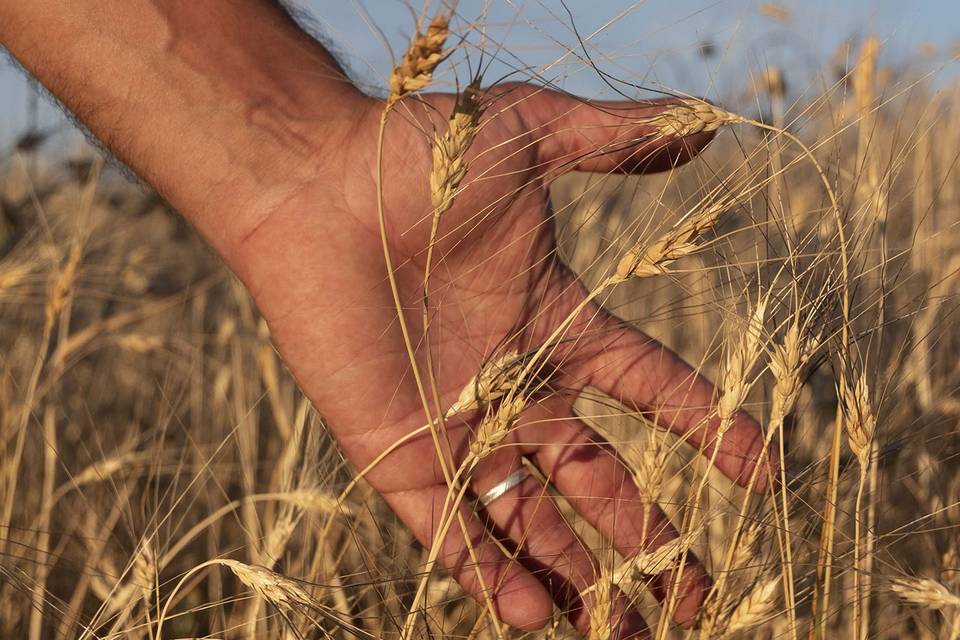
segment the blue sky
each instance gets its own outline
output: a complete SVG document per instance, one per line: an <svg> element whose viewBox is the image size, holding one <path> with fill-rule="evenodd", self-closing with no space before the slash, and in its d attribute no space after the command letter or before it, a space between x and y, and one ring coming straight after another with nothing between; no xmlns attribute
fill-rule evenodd
<svg viewBox="0 0 960 640"><path fill-rule="evenodd" d="M884 61L895 65L907 60L938 70L943 77L956 75L957 62L949 62L950 51L960 45L960 0L790 0L778 3L792 12L792 23L787 27L759 14L759 0L565 0L531 0L459 0L458 14L474 23L486 12L487 37L502 47L486 73L490 79L513 71L518 79L537 74L579 94L599 97L616 95L596 71L585 63L573 23L599 69L609 75L616 90L636 96L635 85L669 88L720 99L744 88L744 67L755 70L771 63L792 70L794 91L800 90L814 77L810 72L832 54L845 38L878 35L884 42ZM412 29L412 7L423 7L419 0L298 0L298 4L313 16L318 29L358 80L380 87L391 65L387 45L402 51ZM0 61L0 143L26 127L30 120L31 90L19 71ZM60 121L59 113L42 101L36 116L43 127ZM702 41L714 42L717 54L707 61L696 54ZM922 48L937 52L933 57L922 58ZM526 72L515 72L520 63L528 66ZM374 23L386 42L369 26Z"/></svg>

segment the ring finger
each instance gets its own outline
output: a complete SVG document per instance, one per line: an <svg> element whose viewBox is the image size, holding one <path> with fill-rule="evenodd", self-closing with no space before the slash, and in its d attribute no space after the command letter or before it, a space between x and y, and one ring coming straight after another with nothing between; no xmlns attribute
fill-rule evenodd
<svg viewBox="0 0 960 640"><path fill-rule="evenodd" d="M546 586L558 607L565 612L573 625L586 635L592 624L610 625L610 638L629 638L644 634L646 627L638 613L631 608L619 591L608 603L600 602L591 588L596 583L599 573L596 559L591 551L570 527L545 485L531 474L516 475L524 469L521 447L507 445L484 460L473 475L472 487L476 494L489 500L486 505L478 505L486 515L489 525L509 551L516 553L520 562ZM532 407L525 414L540 414L540 407ZM537 415L530 415L526 419L536 419Z"/></svg>

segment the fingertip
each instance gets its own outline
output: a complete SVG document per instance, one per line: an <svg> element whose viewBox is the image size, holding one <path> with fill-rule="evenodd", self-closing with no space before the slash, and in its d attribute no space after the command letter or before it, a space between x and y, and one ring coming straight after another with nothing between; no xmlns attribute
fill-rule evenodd
<svg viewBox="0 0 960 640"><path fill-rule="evenodd" d="M526 631L536 631L542 629L553 619L553 603L545 588L534 576L518 565L513 565L501 583L495 587L494 607L498 618L509 626Z"/></svg>
<svg viewBox="0 0 960 640"><path fill-rule="evenodd" d="M670 596L671 590L676 589L675 607L672 616L675 623L684 628L692 628L698 619L698 615L708 595L713 582L700 561L693 552L688 551L683 565L682 574L680 568L661 573L651 585L657 598L666 601Z"/></svg>
<svg viewBox="0 0 960 640"><path fill-rule="evenodd" d="M640 148L629 161L625 162L623 166L626 172L636 174L657 173L677 168L689 162L700 154L709 144L715 136L715 132L701 132L687 136L672 138L668 142L654 141Z"/></svg>
<svg viewBox="0 0 960 640"><path fill-rule="evenodd" d="M647 639L651 637L649 628L644 619L637 610L631 607L623 617L622 623L618 625L613 636L619 640L636 640Z"/></svg>

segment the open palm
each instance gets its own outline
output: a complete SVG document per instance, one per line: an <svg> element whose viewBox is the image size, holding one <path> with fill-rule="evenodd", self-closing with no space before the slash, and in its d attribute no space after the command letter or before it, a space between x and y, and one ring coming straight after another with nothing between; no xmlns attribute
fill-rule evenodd
<svg viewBox="0 0 960 640"><path fill-rule="evenodd" d="M382 160L386 232L394 274L420 373L426 378L430 357L442 410L446 412L484 363L510 352L535 352L582 301L586 292L556 254L547 193L548 181L567 169L640 172L666 169L687 159L709 141L707 136L653 140L642 121L664 108L661 104L589 103L526 85L507 85L485 95L483 126L469 153L470 171L452 209L441 220L429 284L429 344L425 344L421 311L432 211L428 181L433 133L444 129L456 98L439 94L401 101L388 120ZM252 291L284 359L332 429L348 458L360 469L428 420L401 333L381 244L375 188L377 128L382 103L371 99L358 113L354 128L324 142L316 176L253 228L230 261ZM690 433L690 443L707 448L711 440L713 386L660 344L588 303L550 348L540 387L499 448L480 463L469 479L471 493L478 496L526 463L535 465L557 491L625 557L663 543L677 534L657 507L644 507L625 467L606 444L572 412L572 400L588 384L639 410L654 411L664 428ZM595 582L597 560L571 530L540 480L531 476L478 514L470 502L460 507L475 554L472 560L459 525L450 528L439 559L468 591L480 599L486 586L501 619L517 627L536 628L548 620L556 602L583 632L590 624L578 596ZM432 543L449 490L431 433L423 430L379 462L366 477L423 543ZM744 483L762 446L759 425L742 415L724 438L716 463L726 474ZM685 567L674 617L680 623L692 622L709 583L702 566L692 557ZM463 460L481 415L452 416L439 440L453 469ZM643 623L635 614L617 614L622 636L641 631ZM654 592L664 598L672 579L667 573L653 581ZM517 553L508 557L493 537Z"/></svg>

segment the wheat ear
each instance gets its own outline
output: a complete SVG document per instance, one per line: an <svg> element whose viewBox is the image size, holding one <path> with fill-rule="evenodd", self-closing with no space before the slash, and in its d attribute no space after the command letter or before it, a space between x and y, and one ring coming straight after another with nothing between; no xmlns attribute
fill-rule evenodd
<svg viewBox="0 0 960 640"><path fill-rule="evenodd" d="M870 445L874 435L876 424L876 420L871 405L868 386L865 375L860 375L854 384L850 384L846 378L839 390L841 405L843 409L844 423L847 429L848 441L851 450L856 456L861 466L865 468L869 463Z"/></svg>
<svg viewBox="0 0 960 640"><path fill-rule="evenodd" d="M454 197L468 171L466 156L479 130L483 107L479 99L479 84L475 82L470 84L459 98L453 116L449 119L447 130L441 135L435 135L432 153L433 162L430 177L431 198L435 216L439 216L451 207Z"/></svg>
<svg viewBox="0 0 960 640"><path fill-rule="evenodd" d="M765 621L774 611L777 601L781 580L781 576L774 576L756 584L753 588L731 611L721 637L726 637L734 633L751 628Z"/></svg>
<svg viewBox="0 0 960 640"><path fill-rule="evenodd" d="M463 388L458 398L445 413L447 418L457 414L488 407L494 401L502 397L513 388L524 364L524 355L516 351L511 351L499 357L484 364L478 374L473 377Z"/></svg>
<svg viewBox="0 0 960 640"><path fill-rule="evenodd" d="M721 371L722 392L716 408L720 422L717 433L718 439L724 435L732 425L737 413L745 401L751 385L750 375L756 364L762 351L763 341L763 327L768 298L761 298L753 308L748 319L739 335L727 352Z"/></svg>
<svg viewBox="0 0 960 640"><path fill-rule="evenodd" d="M704 132L713 132L726 125L741 123L745 121L744 117L726 111L705 101L687 99L650 118L645 119L640 122L653 127L658 137L684 137Z"/></svg>
<svg viewBox="0 0 960 640"><path fill-rule="evenodd" d="M430 23L425 34L418 31L400 62L392 71L389 81L390 93L387 101L388 107L412 93L421 90L430 84L433 72L443 59L443 48L449 33L449 18L443 15L437 15Z"/></svg>
<svg viewBox="0 0 960 640"><path fill-rule="evenodd" d="M948 607L960 607L960 596L952 592L943 584L937 580L908 577L900 577L892 580L890 586L891 591L907 602L934 610L938 610Z"/></svg>
<svg viewBox="0 0 960 640"><path fill-rule="evenodd" d="M606 284L615 284L633 278L642 278L667 273L669 265L683 257L690 255L699 249L703 235L718 223L722 214L731 205L726 200L721 199L709 203L698 211L692 213L651 244L640 243L628 250L620 260L614 273Z"/></svg>

